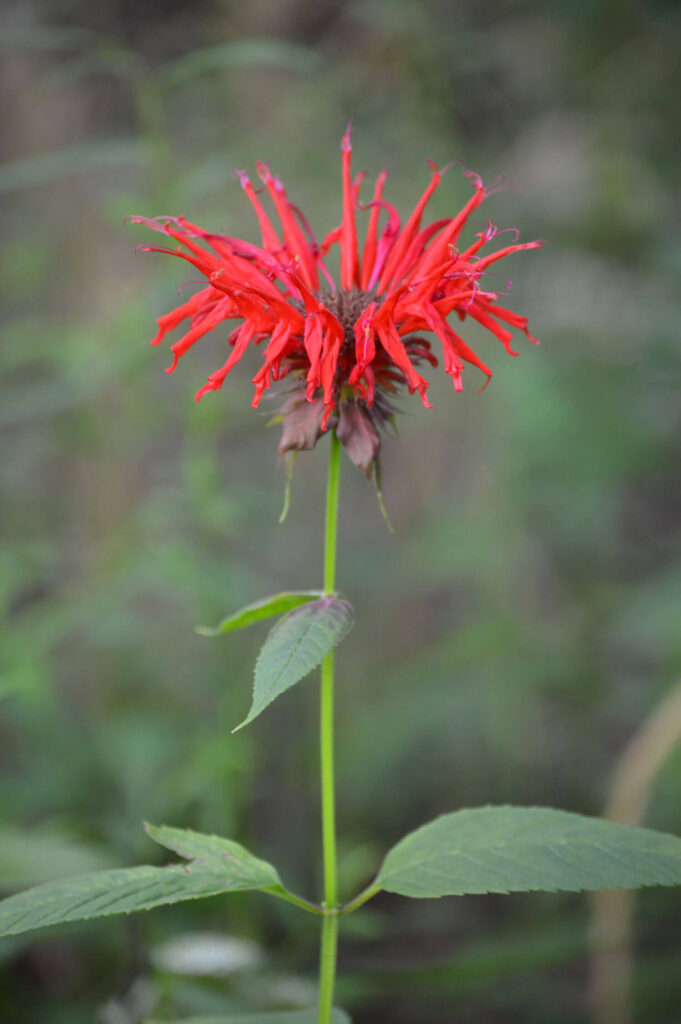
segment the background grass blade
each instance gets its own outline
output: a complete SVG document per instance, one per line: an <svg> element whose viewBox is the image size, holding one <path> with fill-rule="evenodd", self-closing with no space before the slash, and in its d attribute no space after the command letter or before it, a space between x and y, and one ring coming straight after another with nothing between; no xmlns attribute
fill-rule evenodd
<svg viewBox="0 0 681 1024"><path fill-rule="evenodd" d="M192 80L199 76L228 68L244 68L256 66L276 67L304 73L309 73L317 70L321 62L319 55L309 48L275 39L262 37L236 42L224 43L193 51L166 64L159 73L163 86L173 87Z"/></svg>
<svg viewBox="0 0 681 1024"><path fill-rule="evenodd" d="M50 151L0 165L0 193L32 187L42 186L69 176L113 165L142 166L147 158L147 149L143 143L133 138L119 138L79 144L66 149Z"/></svg>

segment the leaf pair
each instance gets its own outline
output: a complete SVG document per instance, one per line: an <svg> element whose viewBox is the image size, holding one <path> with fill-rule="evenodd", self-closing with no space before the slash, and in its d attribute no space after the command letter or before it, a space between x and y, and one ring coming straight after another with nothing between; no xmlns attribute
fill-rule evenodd
<svg viewBox="0 0 681 1024"><path fill-rule="evenodd" d="M462 810L441 816L404 838L388 853L372 885L344 909L348 913L382 890L410 897L430 898L455 895L528 891L573 891L681 884L681 838L547 808L529 808L505 806ZM189 861L163 868L149 866L98 872L70 880L45 883L0 902L0 935L15 934L52 924L148 909L166 904L234 891L261 890L317 913L323 912L285 889L275 868L230 840L174 828L146 826L151 838Z"/></svg>
<svg viewBox="0 0 681 1024"><path fill-rule="evenodd" d="M260 715L263 710L279 696L313 671L349 631L354 623L353 611L349 603L341 598L318 591L283 592L248 606L225 619L215 628L199 627L197 631L203 636L216 636L249 626L264 619L285 613L270 631L256 662L252 706L246 718L234 731L242 728Z"/></svg>

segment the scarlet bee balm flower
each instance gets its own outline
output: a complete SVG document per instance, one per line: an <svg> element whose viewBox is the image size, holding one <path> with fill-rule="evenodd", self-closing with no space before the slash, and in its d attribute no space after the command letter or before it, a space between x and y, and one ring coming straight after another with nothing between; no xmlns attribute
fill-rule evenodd
<svg viewBox="0 0 681 1024"><path fill-rule="evenodd" d="M264 343L262 364L253 378L255 408L273 383L287 377L294 383L282 408L283 430L279 451L311 449L328 426L333 426L353 461L369 476L380 449L379 430L396 411L391 399L402 387L417 393L428 408L427 382L417 369L422 363L438 364L425 333L438 337L445 369L459 392L466 363L477 367L489 381L491 371L447 321L450 315L477 320L513 355L511 328L523 331L532 342L526 318L498 305L499 294L484 287L489 266L516 251L541 247L540 241L513 244L482 254L498 233L491 222L466 249L459 248L459 236L470 217L489 193L477 175L465 171L474 192L457 215L422 226L424 211L444 172L430 162L431 180L403 227L397 210L382 197L387 172L378 175L370 203L359 202L363 173L352 178L350 129L342 140L342 223L318 244L302 212L290 202L283 184L263 163L256 170L275 209L279 224L275 226L246 172L236 172L260 223L261 245L205 231L183 218L130 218L178 241L178 249L144 245L142 251L167 252L190 262L207 280L207 286L159 321L154 346L183 322L190 322L187 332L170 346L174 357L168 373L197 341L226 320L243 321L228 336L229 355L223 366L211 374L195 398L220 390L226 377L250 346ZM324 259L336 244L340 252L340 287L335 283ZM364 243L360 251L356 223L356 211L369 212Z"/></svg>

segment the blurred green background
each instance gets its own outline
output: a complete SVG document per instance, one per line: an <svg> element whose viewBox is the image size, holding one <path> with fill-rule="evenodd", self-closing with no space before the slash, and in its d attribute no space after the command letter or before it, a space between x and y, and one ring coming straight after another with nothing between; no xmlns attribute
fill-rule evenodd
<svg viewBox="0 0 681 1024"><path fill-rule="evenodd" d="M167 353L146 343L187 275L174 260L134 254L146 232L123 224L124 214L183 214L203 225L256 239L254 217L230 169L268 160L321 234L339 222L339 138L352 116L355 169L390 170L388 198L408 212L428 179L426 161L459 158L489 181L503 171L519 187L491 197L481 217L549 241L545 250L513 257L513 309L529 315L540 349L524 342L515 361L473 324L467 334L495 375L482 397L472 368L458 397L441 371L432 372L432 412L405 398L399 440L384 445L384 493L397 532L391 537L362 475L343 460L340 581L360 621L339 655L338 762L343 891L348 896L366 881L391 842L440 811L487 802L543 803L600 814L617 759L648 713L678 681L681 667L681 462L678 335L680 6L671 2L417 2L413 0L152 0L6 0L1 12L0 294L3 302L0 432L2 449L0 811L0 886L5 891L90 867L164 861L140 828L141 819L222 832L275 861L294 888L319 892L315 683L303 682L244 733L229 735L249 705L251 667L266 630L207 641L192 629L271 591L320 585L325 443L297 461L289 520L278 526L285 476L276 461L276 433L250 408L252 364L238 368L221 392L196 405L192 395L223 358L225 331L207 337L169 378ZM308 1004L315 995L316 921L256 895L225 898L31 935L0 944L2 1024L133 1024L145 1018ZM575 1024L591 1019L587 898L537 895L418 902L384 896L346 923L338 1000L360 1024ZM633 1019L666 1024L681 1017L681 892L655 889L637 896ZM657 778L646 823L681 834L681 753L676 752ZM468 182L453 168L432 204L434 218L452 214L469 196Z"/></svg>

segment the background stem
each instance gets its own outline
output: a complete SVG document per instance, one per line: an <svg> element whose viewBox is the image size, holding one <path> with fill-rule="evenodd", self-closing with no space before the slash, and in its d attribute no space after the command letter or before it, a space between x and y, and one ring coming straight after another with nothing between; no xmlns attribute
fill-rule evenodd
<svg viewBox="0 0 681 1024"><path fill-rule="evenodd" d="M320 749L323 857L324 873L324 910L336 911L338 905L335 809L334 754L334 653L332 650L323 660L321 674ZM332 434L327 489L324 567L324 592L333 593L335 588L340 452L340 444L334 430ZM331 1014L335 981L338 922L336 914L332 913L325 917L322 930L320 959L319 1024L329 1024Z"/></svg>

